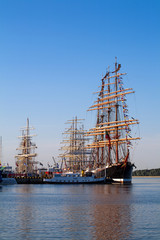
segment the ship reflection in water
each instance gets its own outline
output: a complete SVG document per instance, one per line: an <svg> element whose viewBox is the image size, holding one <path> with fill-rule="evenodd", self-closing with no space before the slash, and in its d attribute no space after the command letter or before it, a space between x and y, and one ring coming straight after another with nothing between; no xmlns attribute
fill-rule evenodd
<svg viewBox="0 0 160 240"><path fill-rule="evenodd" d="M95 239L129 239L131 227L132 226L131 221L131 212L129 204L126 204L126 197L129 201L129 194L130 188L120 188L117 185L114 189L109 186L108 191L106 204L103 199L103 204L97 204L94 206L93 223L95 227L94 231L95 229L94 235Z"/></svg>
<svg viewBox="0 0 160 240"><path fill-rule="evenodd" d="M1 210L3 217L0 224L1 235L1 239L8 239L8 234L14 238L12 239L52 239L50 238L59 239L125 239L130 233L130 229L131 225L130 220L130 208L126 203L126 201L130 201L131 190L131 186L96 185L90 186L79 185L77 186L69 186L25 185L18 185L16 186L10 186L2 188L1 191L0 206L4 206Z"/></svg>
<svg viewBox="0 0 160 240"><path fill-rule="evenodd" d="M88 237L83 239L95 239L99 240L108 239L112 240L121 239L130 239L130 231L132 227L131 220L131 210L129 204L131 200L132 190L132 186L106 185L108 186L95 186L88 191L90 192L86 192L87 196L87 201L89 204L83 203L77 206L73 204L68 211L67 218L72 225L72 230L77 232L81 229L84 234L88 233ZM88 227L89 231L85 231ZM76 216L78 212L78 217Z"/></svg>
<svg viewBox="0 0 160 240"><path fill-rule="evenodd" d="M18 219L16 219L19 223L17 229L20 232L21 238L26 239L28 239L28 237L33 230L33 224L35 216L35 212L32 195L34 192L34 188L32 188L32 186L27 185L23 185L23 187L18 189L17 190L18 195L20 194L21 197L20 198L17 205Z"/></svg>
<svg viewBox="0 0 160 240"><path fill-rule="evenodd" d="M0 209L2 217L0 223L0 239L77 239L120 239L118 236L129 236L130 216L130 208L126 203L126 201L130 201L131 190L132 186L100 185L67 185L69 186L63 185L59 186L55 185L34 185L21 185L3 186L0 190Z"/></svg>
<svg viewBox="0 0 160 240"><path fill-rule="evenodd" d="M138 185L134 184L129 186L123 185L39 185L21 185L3 186L0 190L0 210L1 214L0 229L0 239L36 239L40 240L49 239L74 239L101 240L148 239L153 233L152 229L155 228L155 234L160 233L159 224L160 216L157 210L159 205L159 197L157 188L160 188L160 183L153 185Z"/></svg>

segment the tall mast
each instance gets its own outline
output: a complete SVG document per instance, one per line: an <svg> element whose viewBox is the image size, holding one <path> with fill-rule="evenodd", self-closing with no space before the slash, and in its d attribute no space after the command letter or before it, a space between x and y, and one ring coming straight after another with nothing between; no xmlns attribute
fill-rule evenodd
<svg viewBox="0 0 160 240"><path fill-rule="evenodd" d="M29 152L28 146L29 148L29 118L27 118L27 122L26 133L26 150L27 156ZM26 167L27 171L26 171L28 174L28 165L29 161L28 160L28 156L26 158Z"/></svg>
<svg viewBox="0 0 160 240"><path fill-rule="evenodd" d="M115 120L117 123L118 119L118 103L117 99L118 101L117 96L118 85L117 82L117 58L115 58L115 76L116 74L115 81L115 85L116 97L115 112ZM116 140L117 138L116 145L116 162L117 164L119 160L118 151L118 127L116 127Z"/></svg>
<svg viewBox="0 0 160 240"><path fill-rule="evenodd" d="M104 96L104 78L102 78L102 82L101 95L100 93L102 100ZM102 147L101 150L101 165L103 165L104 161L104 147ZM101 121L102 125L101 125L103 128L104 116L104 110L102 110L101 113ZM101 135L101 141L105 140L104 139L104 135Z"/></svg>
<svg viewBox="0 0 160 240"><path fill-rule="evenodd" d="M108 148L108 163L110 164L111 163L110 154L111 146L109 143ZM108 68L108 94L110 94L110 84L109 71L109 66ZM108 110L108 120L107 118L109 124L110 121L110 113L111 109L109 107ZM109 98L108 100L108 105L109 103Z"/></svg>
<svg viewBox="0 0 160 240"><path fill-rule="evenodd" d="M96 161L99 168L99 148L98 146L96 153L96 155L97 161ZM99 112L100 112L98 108L97 117L97 126L98 128L99 120ZM98 138L96 136L96 141L98 141ZM99 97L98 99L98 104L99 102Z"/></svg>

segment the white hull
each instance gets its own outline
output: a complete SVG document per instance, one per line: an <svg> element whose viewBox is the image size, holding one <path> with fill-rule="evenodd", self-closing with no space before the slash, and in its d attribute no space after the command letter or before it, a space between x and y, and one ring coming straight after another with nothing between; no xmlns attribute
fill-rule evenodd
<svg viewBox="0 0 160 240"><path fill-rule="evenodd" d="M120 179L116 178L114 179L113 177L112 181L113 179L113 183L117 183L126 184L131 184L132 183L132 179L128 179L118 178Z"/></svg>
<svg viewBox="0 0 160 240"><path fill-rule="evenodd" d="M96 178L93 176L89 177L85 177L77 176L79 177L73 176L57 176L59 177L54 177L51 179L43 179L44 183L59 184L82 184L99 183L104 183L105 181L105 177L100 178Z"/></svg>

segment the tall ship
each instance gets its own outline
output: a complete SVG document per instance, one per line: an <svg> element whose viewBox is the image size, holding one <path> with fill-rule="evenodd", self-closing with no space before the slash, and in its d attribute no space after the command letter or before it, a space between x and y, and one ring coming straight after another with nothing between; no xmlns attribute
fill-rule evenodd
<svg viewBox="0 0 160 240"><path fill-rule="evenodd" d="M63 141L60 143L63 145L60 150L63 152L60 154L60 158L62 158L63 166L63 168L67 171L77 172L78 171L86 170L87 166L89 166L91 160L90 157L91 151L85 149L86 142L90 140L85 136L86 131L83 124L84 119L79 119L76 117L71 120L69 120L65 123L69 125L63 133Z"/></svg>
<svg viewBox="0 0 160 240"><path fill-rule="evenodd" d="M36 144L32 142L33 135L30 134L30 130L33 130L33 128L29 127L29 120L27 117L27 126L21 129L22 133L21 136L17 137L21 139L20 144L20 146L15 150L17 150L20 152L15 156L16 160L16 172L20 174L32 174L36 171L36 167L37 163L35 160L35 158L37 155L35 151L36 147L37 148Z"/></svg>
<svg viewBox="0 0 160 240"><path fill-rule="evenodd" d="M22 135L17 138L20 138L20 144L18 148L16 149L18 152L19 153L15 156L16 160L16 179L17 183L37 183L41 182L41 179L38 178L37 171L37 165L39 162L35 160L35 158L37 155L37 153L35 151L37 147L35 143L32 140L32 138L37 135L33 135L29 132L35 128L29 126L29 120L27 117L27 123L26 127L21 128Z"/></svg>
<svg viewBox="0 0 160 240"><path fill-rule="evenodd" d="M84 126L82 123L83 119L79 119L76 117L71 120L68 120L67 123L69 126L65 131L63 134L64 138L62 142L63 146L61 148L62 153L60 155L61 160L62 158L61 168L63 168L63 173L60 174L58 173L53 174L53 178L49 179L44 179L44 183L57 184L94 184L105 183L105 177L97 177L94 173L90 167L92 165L91 152L90 150L86 150L85 147L86 143L88 140L85 134L87 132L84 130Z"/></svg>
<svg viewBox="0 0 160 240"><path fill-rule="evenodd" d="M117 183L131 183L132 179L132 170L134 165L131 161L130 156L130 152L132 145L132 141L136 141L140 139L140 138L136 136L132 136L133 127L139 124L138 120L134 118L130 118L128 109L127 100L127 95L134 93L133 88L124 88L123 78L127 73L120 73L121 65L117 63L117 59L116 58L114 70L110 71L109 67L105 75L101 80L100 90L96 92L97 98L93 105L87 111L96 111L96 122L95 127L90 129L85 135L92 137L92 142L84 148L92 150L93 168L97 171L97 176L106 177L106 181L111 181Z"/></svg>

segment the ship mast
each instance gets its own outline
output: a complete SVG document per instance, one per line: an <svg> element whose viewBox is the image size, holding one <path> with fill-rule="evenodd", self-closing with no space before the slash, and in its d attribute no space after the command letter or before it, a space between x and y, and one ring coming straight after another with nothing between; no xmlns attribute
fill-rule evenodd
<svg viewBox="0 0 160 240"><path fill-rule="evenodd" d="M102 146L101 151L101 166L103 166L104 160L104 149ZM102 82L101 93L101 97L103 100L104 94L104 80L102 77ZM101 127L103 127L104 115L104 110L102 110L101 117L101 123L102 123ZM104 135L101 135L101 141L105 140L104 139Z"/></svg>
<svg viewBox="0 0 160 240"><path fill-rule="evenodd" d="M111 152L111 146L109 143L108 148L108 163L110 166L111 162L110 156ZM108 95L110 92L110 84L109 71L109 66L108 68ZM108 108L108 117L107 121L110 122L110 116L111 108ZM108 100L108 105L109 103L109 98Z"/></svg>
<svg viewBox="0 0 160 240"><path fill-rule="evenodd" d="M98 164L96 164L98 168L100 163L99 162L99 146L97 149L96 156L97 161L95 162ZM97 115L97 128L99 124L100 112L99 114L100 110L98 108ZM95 137L97 143L98 140L98 136ZM99 102L99 97L98 99L98 104Z"/></svg>
<svg viewBox="0 0 160 240"><path fill-rule="evenodd" d="M115 85L116 97L115 112L115 120L117 123L118 119L118 108L117 93L117 89L118 91L117 86L117 59L116 57L115 66L115 76L116 74L115 81ZM116 128L116 140L117 138L116 145L116 162L117 164L119 160L118 157L119 157L118 154L118 125Z"/></svg>

